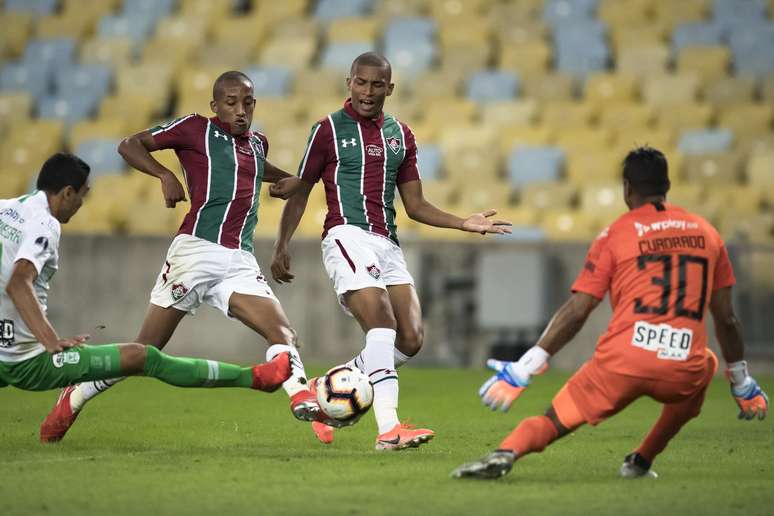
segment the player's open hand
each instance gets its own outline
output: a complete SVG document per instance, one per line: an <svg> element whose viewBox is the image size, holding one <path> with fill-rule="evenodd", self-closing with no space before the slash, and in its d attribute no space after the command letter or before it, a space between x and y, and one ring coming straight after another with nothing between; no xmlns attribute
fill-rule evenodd
<svg viewBox="0 0 774 516"><path fill-rule="evenodd" d="M732 394L740 410L738 417L740 419L751 420L757 417L760 421L766 417L768 408L768 397L753 378L748 376L742 386L731 388Z"/></svg>
<svg viewBox="0 0 774 516"><path fill-rule="evenodd" d="M462 227L464 231L479 233L483 235L488 233L503 234L508 234L512 233L512 223L508 221L488 218L495 215L498 211L491 209L484 212L473 214L464 220Z"/></svg>
<svg viewBox="0 0 774 516"><path fill-rule="evenodd" d="M279 198L286 200L295 194L301 181L299 177L294 176L282 178L269 186L269 193L271 197Z"/></svg>
<svg viewBox="0 0 774 516"><path fill-rule="evenodd" d="M58 341L44 345L46 349L49 353L58 353L74 347L82 345L90 339L90 335L79 335L65 339L59 339Z"/></svg>
<svg viewBox="0 0 774 516"><path fill-rule="evenodd" d="M286 248L275 248L271 265L272 278L278 283L290 283L294 279L294 275L290 271L291 258L289 253Z"/></svg>
<svg viewBox="0 0 774 516"><path fill-rule="evenodd" d="M182 201L186 201L186 195L183 186L174 174L170 172L169 174L164 175L161 177L162 191L167 208L174 208L177 203Z"/></svg>

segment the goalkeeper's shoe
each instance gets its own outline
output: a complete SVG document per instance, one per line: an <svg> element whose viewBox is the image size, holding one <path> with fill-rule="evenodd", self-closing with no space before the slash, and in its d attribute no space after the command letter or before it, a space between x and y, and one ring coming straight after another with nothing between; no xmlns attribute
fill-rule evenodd
<svg viewBox="0 0 774 516"><path fill-rule="evenodd" d="M329 444L333 442L334 436L334 427L319 421L312 421L312 428L318 440L324 444ZM309 378L310 387L310 391L316 396L318 377Z"/></svg>
<svg viewBox="0 0 774 516"><path fill-rule="evenodd" d="M731 390L733 396L740 410L738 417L739 419L752 420L757 416L760 421L766 417L768 408L768 397L753 378L748 376L746 382L741 386L737 388L732 385Z"/></svg>
<svg viewBox="0 0 774 516"><path fill-rule="evenodd" d="M651 469L651 463L638 453L634 452L625 457L624 461L619 470L619 475L623 478L631 479L636 478L641 478L645 477L650 478L658 478L658 474Z"/></svg>
<svg viewBox="0 0 774 516"><path fill-rule="evenodd" d="M273 359L268 362L254 366L252 369L253 379L252 388L266 392L274 392L291 376L290 353L284 352L276 355Z"/></svg>
<svg viewBox="0 0 774 516"><path fill-rule="evenodd" d="M451 477L455 478L497 479L510 472L516 459L516 454L510 450L496 450L485 457L476 461L464 464L453 471Z"/></svg>
<svg viewBox="0 0 774 516"><path fill-rule="evenodd" d="M40 441L43 443L53 443L61 441L76 419L79 412L73 412L71 407L70 398L76 386L67 386L61 391L56 404L52 410L45 419L40 428Z"/></svg>
<svg viewBox="0 0 774 516"><path fill-rule="evenodd" d="M377 436L375 450L400 450L410 448L415 448L432 440L435 434L432 430L426 429L417 429L412 425L405 423L398 423L391 430Z"/></svg>

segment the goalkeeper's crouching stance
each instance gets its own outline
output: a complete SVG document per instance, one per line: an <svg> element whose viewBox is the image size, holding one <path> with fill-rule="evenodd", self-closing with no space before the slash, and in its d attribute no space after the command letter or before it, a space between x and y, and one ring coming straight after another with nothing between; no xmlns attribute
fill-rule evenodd
<svg viewBox="0 0 774 516"><path fill-rule="evenodd" d="M536 345L517 362L488 361L496 373L479 389L484 405L505 411L530 383L531 377L545 370L549 356L553 356L578 333L593 310L609 291L614 313L606 331L600 338L593 356L560 388L545 415L525 418L494 452L479 460L461 466L452 473L455 478L497 478L508 473L517 459L544 448L586 423L596 425L622 410L635 400L645 395L663 404L661 415L639 446L625 458L619 474L624 478L657 477L650 465L687 422L699 415L708 385L719 367L717 357L706 345L707 338L704 318L708 307L714 319L716 337L727 366L726 372L741 419L765 418L768 407L768 397L748 373L740 327L733 309L731 289L736 280L724 244L716 230L702 218L665 202L669 184L666 161L659 151L648 147L632 150L623 163L624 195L630 210L599 235L589 250L583 270L572 287L572 297L558 310Z"/></svg>

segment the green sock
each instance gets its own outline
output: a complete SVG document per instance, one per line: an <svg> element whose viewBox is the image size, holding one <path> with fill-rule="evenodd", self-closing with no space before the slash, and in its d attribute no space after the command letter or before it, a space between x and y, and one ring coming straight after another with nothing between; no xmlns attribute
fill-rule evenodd
<svg viewBox="0 0 774 516"><path fill-rule="evenodd" d="M146 361L144 369L144 376L156 378L165 383L180 387L236 387L251 388L253 381L252 368L215 361L202 359L174 357L163 353L154 347L148 345Z"/></svg>

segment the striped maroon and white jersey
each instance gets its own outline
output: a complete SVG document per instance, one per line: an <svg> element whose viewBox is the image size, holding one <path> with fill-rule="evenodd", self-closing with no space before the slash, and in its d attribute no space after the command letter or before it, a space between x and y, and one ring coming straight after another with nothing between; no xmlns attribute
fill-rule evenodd
<svg viewBox="0 0 774 516"><path fill-rule="evenodd" d="M215 117L209 119L194 113L150 129L151 134L160 149L173 149L181 163L188 189L191 207L184 219L178 233L192 235L229 248L253 252L253 234L256 226L260 191L268 147L268 140L263 134L249 131L239 136L232 136L227 123L222 122Z"/></svg>
<svg viewBox="0 0 774 516"><path fill-rule="evenodd" d="M344 224L357 226L365 230L388 237L398 244L394 204L396 185L421 179L417 165L415 137L409 127L390 115L382 113L378 119L367 119L358 115L348 99L343 108L321 120L313 126L304 157L299 168L299 176L305 182L313 184L322 179L325 188L328 210L324 226L323 238L332 227Z"/></svg>

